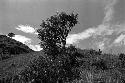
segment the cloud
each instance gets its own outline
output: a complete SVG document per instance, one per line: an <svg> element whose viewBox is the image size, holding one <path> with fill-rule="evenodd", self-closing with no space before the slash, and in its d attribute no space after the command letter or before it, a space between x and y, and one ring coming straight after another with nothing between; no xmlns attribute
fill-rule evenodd
<svg viewBox="0 0 125 83"><path fill-rule="evenodd" d="M95 34L95 29L94 28L90 28L86 30L81 33L75 34L71 34L67 37L66 42L68 44L78 43L80 40L83 40L88 38L93 35L94 32Z"/></svg>
<svg viewBox="0 0 125 83"><path fill-rule="evenodd" d="M103 51L108 47L111 40L112 39L107 38L103 38L103 40L95 43L95 47L98 49L101 49Z"/></svg>
<svg viewBox="0 0 125 83"><path fill-rule="evenodd" d="M80 33L76 34L70 34L67 38L66 42L68 43L66 44L75 44L82 40L86 39L90 37L97 38L97 36L102 36L104 39L106 35L111 35L115 32L118 33L118 31L120 32L124 30L122 28L118 30L119 29L117 28L114 29L114 27L116 27L119 25L112 25L111 22L113 17L114 11L113 5L114 6L116 4L117 0L108 0L105 7L105 16L102 22L103 23L99 25L96 27L92 27L91 29L91 27L87 29ZM98 46L99 48L104 49L104 45L105 43L104 42L100 42ZM123 27L121 26L120 26L118 27Z"/></svg>
<svg viewBox="0 0 125 83"><path fill-rule="evenodd" d="M41 45L30 45L32 44L28 45L29 47L35 51L39 51L43 49L39 46Z"/></svg>
<svg viewBox="0 0 125 83"><path fill-rule="evenodd" d="M99 42L98 45L98 49L99 49L103 50L104 48L104 44L105 46L104 42Z"/></svg>
<svg viewBox="0 0 125 83"><path fill-rule="evenodd" d="M91 37L95 38L100 35L103 36L108 35L112 35L114 31L113 29L109 29L110 26L106 25L99 25L97 28L93 27L94 28L89 28L80 33L76 34L70 34L67 38L66 42L68 43L66 44L73 44L77 43L81 40L87 39L87 38Z"/></svg>
<svg viewBox="0 0 125 83"><path fill-rule="evenodd" d="M113 24L112 26L111 20L112 22L114 11L114 5L116 4L117 0L109 0L105 2L107 2L107 3L105 7L105 11L103 12L105 12L105 16L103 20L102 24L100 24L97 28L96 35L102 35L103 36L108 35L112 35L114 31L115 31L113 27L115 26Z"/></svg>
<svg viewBox="0 0 125 83"><path fill-rule="evenodd" d="M99 35L103 37L105 37L107 35L111 35L116 31L118 31L118 29L115 29L115 30L109 27L112 27L108 25L99 25L97 28L93 27L94 28L89 28L80 33L74 34L70 34L67 38L66 42L68 43L66 44L75 44L79 42L81 40L82 40L86 39L90 37L97 38L98 35L99 37ZM121 31L123 31L122 29Z"/></svg>
<svg viewBox="0 0 125 83"><path fill-rule="evenodd" d="M23 43L23 44L30 43L31 43L31 39L21 35L14 35L16 36L12 37L14 39Z"/></svg>
<svg viewBox="0 0 125 83"><path fill-rule="evenodd" d="M26 33L37 34L39 33L37 33L35 28L28 25L18 25L18 27L16 27L16 29L22 31Z"/></svg>
<svg viewBox="0 0 125 83"><path fill-rule="evenodd" d="M125 43L125 34L121 34L120 36L115 39L113 43Z"/></svg>
<svg viewBox="0 0 125 83"><path fill-rule="evenodd" d="M117 2L117 0L107 0L106 3L107 1L105 8L105 16L102 24L108 24L106 23L110 24L110 22L113 18L114 10L114 6Z"/></svg>
<svg viewBox="0 0 125 83"><path fill-rule="evenodd" d="M39 45L32 45L31 42L32 44L32 39L26 37L21 35L14 35L16 36L12 37L14 39L20 42L21 42L26 45L30 48L35 51L39 51L43 49L39 47L41 46Z"/></svg>
<svg viewBox="0 0 125 83"><path fill-rule="evenodd" d="M100 35L103 36L108 35L112 35L114 31L115 30L108 28L111 26L107 25L99 25L96 29L96 33L93 35L96 36Z"/></svg>
<svg viewBox="0 0 125 83"><path fill-rule="evenodd" d="M39 51L43 49L39 46L41 45L32 45L32 41L33 43L32 39L26 37L21 35L14 35L16 36L12 38L14 39L21 42L26 45L30 48L35 51ZM36 29L30 26L26 25L18 25L20 26L16 27L16 29L22 31L26 33L35 34L37 35L38 33L37 34Z"/></svg>
<svg viewBox="0 0 125 83"><path fill-rule="evenodd" d="M125 23L121 24L116 25L112 28L115 32L117 34L124 33L125 31Z"/></svg>

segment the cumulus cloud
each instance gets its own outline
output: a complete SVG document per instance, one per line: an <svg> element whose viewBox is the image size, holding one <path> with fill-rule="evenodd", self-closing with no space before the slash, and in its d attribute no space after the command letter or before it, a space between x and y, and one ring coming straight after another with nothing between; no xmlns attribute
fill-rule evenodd
<svg viewBox="0 0 125 83"><path fill-rule="evenodd" d="M86 30L81 33L75 34L71 34L67 37L66 42L68 44L78 43L80 40L83 40L88 38L93 35L94 32L95 34L95 29L94 28L90 28Z"/></svg>
<svg viewBox="0 0 125 83"><path fill-rule="evenodd" d="M26 37L21 35L14 35L16 36L12 37L14 39L20 42L21 42L26 45L30 48L35 51L39 51L43 49L39 47L41 46L39 45L32 45L31 42L32 44L32 39Z"/></svg>
<svg viewBox="0 0 125 83"><path fill-rule="evenodd" d="M115 30L108 27L112 27L108 25L102 25L104 24L100 25L96 28L95 27L91 28L89 28L80 33L76 34L70 34L67 38L66 42L68 43L66 44L73 44L77 43L81 40L82 40L86 39L90 37L97 38L97 36L102 35L100 36L105 37L107 35L111 35L115 32L113 31L118 31L116 28Z"/></svg>
<svg viewBox="0 0 125 83"><path fill-rule="evenodd" d="M26 33L37 34L39 33L37 33L35 28L28 25L18 25L18 27L16 27L16 29L22 31Z"/></svg>
<svg viewBox="0 0 125 83"><path fill-rule="evenodd" d="M31 39L21 35L14 35L16 36L12 37L14 39L23 43L23 44L30 43L31 43Z"/></svg>
<svg viewBox="0 0 125 83"><path fill-rule="evenodd" d="M43 49L39 46L41 45L30 45L32 44L28 45L29 47L35 51L39 51Z"/></svg>

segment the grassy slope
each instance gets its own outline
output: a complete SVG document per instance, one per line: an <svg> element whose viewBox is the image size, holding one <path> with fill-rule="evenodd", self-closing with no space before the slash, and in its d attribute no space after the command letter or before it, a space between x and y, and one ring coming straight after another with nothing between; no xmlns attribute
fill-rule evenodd
<svg viewBox="0 0 125 83"><path fill-rule="evenodd" d="M0 54L6 54L4 55L9 54L11 57L11 55L15 55L25 53L23 54L33 52L35 52L26 45L22 43L11 38L6 36L7 35L0 35ZM1 56L0 55L0 57L1 57Z"/></svg>
<svg viewBox="0 0 125 83"><path fill-rule="evenodd" d="M41 55L43 55L43 54L42 50L41 52L34 52L26 54L21 54L15 57L11 58L1 61L0 62L0 78L3 77L7 76L8 75L15 75L13 74L20 72L23 68L24 70L24 68L32 59L36 58Z"/></svg>
<svg viewBox="0 0 125 83"><path fill-rule="evenodd" d="M109 54L102 54L100 55L92 53L92 55L93 56L95 56L91 58L91 57L85 57L81 58L82 62L83 60L84 62L81 68L81 77L82 79L78 81L74 82L75 83L123 83L125 82L120 82L121 79L120 77L122 77L122 79L125 79L125 75L124 71L125 72L124 68L122 69L118 68L120 67L113 68L114 65L115 67L118 59L118 56ZM31 60L38 57L38 56L42 55L42 56L44 55L42 51L40 52L34 52L27 54L21 54L17 56L0 62L0 77L4 77L8 75L11 76L15 74L16 73L20 72L30 61ZM92 67L90 62L93 62L93 64L96 60L95 60L97 56L100 58L101 58L107 61L106 63L109 68L112 68L110 69L102 71L101 69L96 70L94 66ZM79 50L80 54L81 52L83 56L86 56L91 55L91 54L88 53L88 51L85 51ZM87 63L89 66L90 70L88 70ZM104 80L108 82L106 82L102 81ZM118 80L119 82L117 82ZM94 62L93 61L94 59Z"/></svg>

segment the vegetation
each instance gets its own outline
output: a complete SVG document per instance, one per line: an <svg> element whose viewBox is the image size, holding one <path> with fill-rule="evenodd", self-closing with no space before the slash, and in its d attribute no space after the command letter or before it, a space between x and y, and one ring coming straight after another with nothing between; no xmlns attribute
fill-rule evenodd
<svg viewBox="0 0 125 83"><path fill-rule="evenodd" d="M18 80L19 82L20 83L30 83L28 82L35 83L124 83L125 81L125 66L123 62L125 61L123 58L121 61L121 55L124 55L122 54L117 55L107 54L99 54L99 51L91 50L83 50L81 54L77 48L75 53L75 50L74 52L67 48L68 49L67 54L60 57L58 56L55 60L51 60L51 57L45 56L40 56L32 61L26 66L24 70L23 70L16 76L7 76L6 81L9 79L10 79L10 81L6 83L12 83L12 79L13 81L13 83L16 83ZM76 58L75 58L71 60L72 57L68 56L69 54L73 53L73 55L77 55ZM87 54L90 57L86 57ZM92 54L90 53L93 52ZM3 80L5 80L4 78ZM78 79L75 79L76 78Z"/></svg>
<svg viewBox="0 0 125 83"><path fill-rule="evenodd" d="M0 35L0 60L4 60L12 57L12 55L15 55L20 54L33 52L33 50L29 48L29 47L25 45L20 42L8 37L5 35ZM12 35L14 33L10 33L12 37Z"/></svg>
<svg viewBox="0 0 125 83"><path fill-rule="evenodd" d="M38 37L41 41L41 47L43 47L43 50L45 55L44 57L40 57L36 60L32 62L31 63L26 70L23 71L20 75L21 75L21 79L25 82L35 82L52 83L56 83L56 82L60 83L69 82L79 77L80 71L79 73L78 67L77 69L79 62L78 64L77 58L75 54L76 52L76 48L72 46L71 46L67 48L65 47L66 43L66 37L68 36L69 30L70 32L72 28L76 23L77 25L77 13L76 15L72 13L70 14L66 14L65 12L61 12L59 15L59 13L53 16L52 16L45 21L43 21L41 25L42 27L42 29L38 29Z"/></svg>
<svg viewBox="0 0 125 83"><path fill-rule="evenodd" d="M11 33L8 34L8 36L12 38L13 36L14 38L15 34L11 32Z"/></svg>
<svg viewBox="0 0 125 83"><path fill-rule="evenodd" d="M125 83L125 54L122 53L117 55L111 54L102 53L102 51L101 50L97 51L92 49L86 49L82 50L72 45L66 47L66 38L73 27L78 23L77 18L77 14L67 14L64 12L60 12L62 13L57 13L56 15L52 16L45 21L42 21L41 27L43 28L37 30L38 32L38 37L41 41L40 43L43 48L43 53L45 54L38 54L37 58L30 60L29 64L26 65L22 71L13 75L6 76L6 77L1 79L0 81L4 83L52 83Z"/></svg>
<svg viewBox="0 0 125 83"><path fill-rule="evenodd" d="M78 23L77 18L78 18L78 14L70 13L72 14L67 14L64 12L60 12L62 13L57 13L57 14L52 16L46 20L45 21L43 20L40 26L43 28L37 30L38 34L38 38L41 40L40 44L43 49L45 53L46 54L50 56L51 54L54 57L56 57L62 49L65 49L66 42L66 38L68 35L68 34L74 26Z"/></svg>

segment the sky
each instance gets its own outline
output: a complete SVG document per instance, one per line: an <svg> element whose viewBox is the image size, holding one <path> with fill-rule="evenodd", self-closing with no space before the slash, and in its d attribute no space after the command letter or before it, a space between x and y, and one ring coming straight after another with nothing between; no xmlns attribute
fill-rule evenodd
<svg viewBox="0 0 125 83"><path fill-rule="evenodd" d="M10 32L12 32L16 34L16 36L12 38L15 39L27 45L32 49L37 51L41 50L40 46L39 45L40 40L37 38L37 34L36 29L41 28L40 26L41 22L52 15L56 14L57 11L62 12L60 11L70 12L74 11L78 13L79 15L79 24L76 25L69 34L67 38L67 44L72 44L82 49L87 48L101 49L102 50L106 52L110 50L115 50L117 49L118 51L122 49L124 52L125 38L125 0L0 0L0 34L7 34Z"/></svg>

